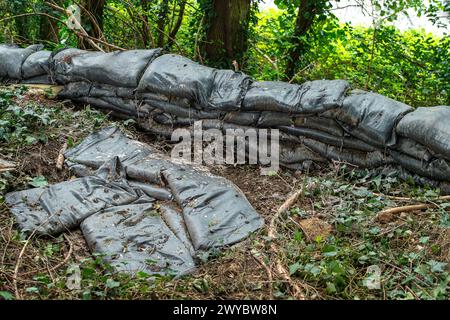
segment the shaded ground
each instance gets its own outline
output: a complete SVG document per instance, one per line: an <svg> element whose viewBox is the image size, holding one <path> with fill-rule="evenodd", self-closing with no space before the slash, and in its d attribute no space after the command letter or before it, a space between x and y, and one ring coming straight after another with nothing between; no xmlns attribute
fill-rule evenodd
<svg viewBox="0 0 450 320"><path fill-rule="evenodd" d="M0 158L17 163L16 170L0 173L0 298L55 299L150 299L179 298L200 299L204 298L235 299L299 298L293 287L298 286L303 297L314 299L448 299L450 238L448 210L450 203L434 201L438 191L399 182L395 177L370 179L364 172L350 173L337 163L320 172L306 173L282 170L275 176L261 176L257 166L216 166L210 170L229 179L241 188L258 212L264 216L267 226L277 210L292 193L308 185L287 212L280 215L275 224L278 236L275 240L268 239L266 227L245 241L216 255L211 254L207 263L202 263L195 274L181 279L158 278L149 280L145 274L132 279L125 275L114 274L107 265L102 264L101 257L90 254L80 232L76 230L66 236L28 239L15 228L13 219L3 202L2 193L70 179L69 171L56 169L58 154L65 141L70 146L80 141L88 134L113 122L100 112L51 101L19 89L14 92L0 90ZM432 202L437 205L424 211L379 216L378 212L387 207L409 204L414 200L395 200L381 195L421 198L422 202ZM135 129L132 122L116 122L133 137L167 152L171 147L165 142ZM66 286L71 267L75 265L81 269L81 288L71 290ZM376 278L371 277L370 269L381 273L379 287L371 289L366 285ZM277 262L289 273L289 281L282 277L277 269Z"/></svg>

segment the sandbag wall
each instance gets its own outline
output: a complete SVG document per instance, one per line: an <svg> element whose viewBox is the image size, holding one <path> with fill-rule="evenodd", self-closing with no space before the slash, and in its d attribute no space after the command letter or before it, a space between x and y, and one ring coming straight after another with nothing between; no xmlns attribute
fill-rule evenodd
<svg viewBox="0 0 450 320"><path fill-rule="evenodd" d="M312 164L335 160L360 168L373 168L396 167L411 174L417 181L439 187L446 193L450 193L450 106L443 106L414 109L407 105L375 93L351 89L349 83L343 80L322 80L307 82L301 85L278 82L256 82L243 73L206 67L176 54L164 54L160 49L127 51L110 53L90 52L77 49L66 49L52 53L45 62L32 60L29 52L48 54L35 46L24 49L8 46L0 46L0 77L8 81L27 81L30 77L24 70L25 66L34 64L48 71L48 81L64 85L60 98L90 104L121 118L135 118L141 127L152 132L170 137L173 130L180 127L191 128L194 121L202 120L204 129L215 128L223 130L241 128L277 128L281 130L281 164L290 168L304 169Z"/></svg>

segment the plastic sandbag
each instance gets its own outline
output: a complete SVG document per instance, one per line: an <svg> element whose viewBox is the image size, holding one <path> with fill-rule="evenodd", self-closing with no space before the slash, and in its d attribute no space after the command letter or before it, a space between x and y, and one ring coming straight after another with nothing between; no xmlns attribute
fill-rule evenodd
<svg viewBox="0 0 450 320"><path fill-rule="evenodd" d="M168 54L159 57L152 62L145 72L140 82L138 89L138 93L150 93L159 94L169 97L183 98L188 99L192 106L199 109L228 110L236 110L240 108L241 102L249 84L249 78L245 75L241 73L236 73L229 70L217 70L209 67L203 66L187 58L178 55Z"/></svg>
<svg viewBox="0 0 450 320"><path fill-rule="evenodd" d="M118 129L109 127L89 137L83 143L66 153L71 165L76 163L91 166L99 165L103 161L107 160L111 152L115 152L122 161L128 178L143 182L161 184L166 181L179 206L183 209L183 216L195 249L205 249L232 244L243 239L262 226L263 220L255 211L242 193L236 186L225 179L187 165L177 164L155 153L151 150L146 151L147 146L125 137ZM129 152L134 156L127 156Z"/></svg>
<svg viewBox="0 0 450 320"><path fill-rule="evenodd" d="M166 226L154 204L146 202L115 207L104 210L89 217L81 223L81 229L91 251L103 254L105 260L119 271L131 273L144 272L148 274L159 274L164 275L169 274L181 276L194 270L195 266L194 261L189 250L177 236Z"/></svg>
<svg viewBox="0 0 450 320"><path fill-rule="evenodd" d="M33 78L43 79L47 79L47 84L49 81L49 60L51 55L51 51L39 51L30 55L25 61L22 66L22 74L24 79L29 80Z"/></svg>
<svg viewBox="0 0 450 320"><path fill-rule="evenodd" d="M335 110L335 117L348 133L368 143L378 146L393 146L396 142L395 127L402 117L413 110L410 106L375 93L356 90L344 100L343 107Z"/></svg>
<svg viewBox="0 0 450 320"><path fill-rule="evenodd" d="M295 127L308 128L320 130L335 136L340 137L344 137L344 131L342 127L333 119L323 117L311 116L303 116L294 118L293 122Z"/></svg>
<svg viewBox="0 0 450 320"><path fill-rule="evenodd" d="M124 176L124 172L117 158L113 158L98 169L96 175L74 179L46 187L10 193L6 195L5 199L21 230L32 233L35 229L38 234L55 235L78 226L81 221L102 209L132 203L144 195L130 186Z"/></svg>
<svg viewBox="0 0 450 320"><path fill-rule="evenodd" d="M449 162L443 159L434 159L429 162L422 161L399 152L391 150L391 154L395 161L401 165L405 168L413 172L432 179L440 181L445 181L450 182L450 166Z"/></svg>
<svg viewBox="0 0 450 320"><path fill-rule="evenodd" d="M26 48L20 48L14 45L0 45L0 78L6 81L17 80L21 80L24 78L22 72L22 66L28 57L34 53L38 51L43 49L43 45L33 45Z"/></svg>
<svg viewBox="0 0 450 320"><path fill-rule="evenodd" d="M427 147L429 149L437 153L450 160L450 106L438 106L434 107L421 107L406 115L397 125L396 132L400 135L416 141Z"/></svg>
<svg viewBox="0 0 450 320"><path fill-rule="evenodd" d="M107 84L119 87L124 87L137 88L140 79L148 64L160 54L161 49L153 49L151 50L132 50L107 53L97 52L90 52L73 56L69 61L65 60L59 60L57 68L57 82L64 83L82 81Z"/></svg>
<svg viewBox="0 0 450 320"><path fill-rule="evenodd" d="M413 140L407 138L399 137L397 140L397 144L393 147L396 151L397 150L414 158L428 162L432 160L433 156L427 148L421 144Z"/></svg>

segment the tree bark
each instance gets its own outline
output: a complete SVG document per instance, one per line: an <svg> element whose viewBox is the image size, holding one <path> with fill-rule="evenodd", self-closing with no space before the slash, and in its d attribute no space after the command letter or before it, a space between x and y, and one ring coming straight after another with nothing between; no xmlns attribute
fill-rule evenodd
<svg viewBox="0 0 450 320"><path fill-rule="evenodd" d="M306 43L300 38L305 36L311 27L318 13L319 10L323 5L320 3L324 0L302 0L299 7L295 23L295 28L292 41L293 45L288 52L288 62L286 66L285 74L286 80L290 80L295 75L297 63L300 58L305 52L305 47Z"/></svg>
<svg viewBox="0 0 450 320"><path fill-rule="evenodd" d="M207 24L209 26L206 31L206 42L205 49L206 57L212 64L221 65L225 64L230 68L232 60L241 60L247 49L247 34L250 15L251 4L251 0L213 0L213 10L209 16Z"/></svg>

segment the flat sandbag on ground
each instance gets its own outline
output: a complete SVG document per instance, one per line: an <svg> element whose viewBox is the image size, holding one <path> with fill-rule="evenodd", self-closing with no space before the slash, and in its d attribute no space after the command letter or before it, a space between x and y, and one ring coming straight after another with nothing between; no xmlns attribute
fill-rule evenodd
<svg viewBox="0 0 450 320"><path fill-rule="evenodd" d="M400 135L418 142L435 152L450 160L450 106L437 106L435 107L421 107L406 115L398 124L395 131Z"/></svg>
<svg viewBox="0 0 450 320"><path fill-rule="evenodd" d="M335 118L344 128L350 134L373 145L382 147L395 145L396 141L395 127L402 117L413 110L410 106L375 93L359 90L355 90L351 95L345 98L342 108L333 111Z"/></svg>
<svg viewBox="0 0 450 320"><path fill-rule="evenodd" d="M20 48L14 45L0 45L0 79L3 79L5 81L16 81L23 80L22 66L30 55L43 49L43 45L33 45L26 48Z"/></svg>
<svg viewBox="0 0 450 320"><path fill-rule="evenodd" d="M223 178L213 175L206 171L190 167L192 166L175 163L150 150L146 151L147 146L125 137L118 129L109 127L86 139L83 143L66 153L71 165L75 163L89 165L97 165L107 160L111 153L115 151L122 160L128 178L143 182L161 184L166 180L172 194L183 211L184 220L195 250L229 245L242 240L263 225L263 220L252 207L243 194L235 185ZM133 157L121 156L121 154L127 154L127 150L132 153Z"/></svg>
<svg viewBox="0 0 450 320"><path fill-rule="evenodd" d="M117 159L113 158L98 169L96 175L66 181L48 187L8 193L5 199L21 230L28 232L35 231L39 234L56 235L60 233L77 227L82 220L103 209L131 203L141 198L142 194L132 188L124 178L124 174Z"/></svg>
<svg viewBox="0 0 450 320"><path fill-rule="evenodd" d="M236 243L243 240L251 233L262 227L263 221L257 213L250 209L251 205L240 190L225 179L220 177L203 174L196 171L180 167L175 167L168 170L164 170L163 174L175 197L183 209L183 216L195 250L206 250Z"/></svg>
<svg viewBox="0 0 450 320"><path fill-rule="evenodd" d="M92 252L96 252L104 255L103 259L119 271L135 274L140 271L152 275L156 274L165 275L169 274L181 276L195 270L195 263L188 248L183 243L167 226L162 219L155 205L151 203L140 203L110 208L95 214L83 221L80 226L84 236Z"/></svg>
<svg viewBox="0 0 450 320"><path fill-rule="evenodd" d="M434 159L429 162L422 161L411 157L402 153L392 150L391 149L390 153L396 162L403 166L405 168L417 174L436 180L441 181L445 181L450 182L450 166L449 162L444 159Z"/></svg>
<svg viewBox="0 0 450 320"><path fill-rule="evenodd" d="M290 134L295 136L311 138L327 144L341 148L345 148L368 152L371 152L377 150L374 147L364 142L365 141L358 140L352 137L337 137L321 131L313 129L283 126L280 126L279 129Z"/></svg>
<svg viewBox="0 0 450 320"><path fill-rule="evenodd" d="M79 55L75 55L69 60L57 60L57 81L61 83L65 83L82 81L107 84L118 87L122 87L137 88L140 79L148 64L160 54L161 49L154 49L150 50L132 50L107 53L97 52L89 52Z"/></svg>
<svg viewBox="0 0 450 320"><path fill-rule="evenodd" d="M269 111L304 114L314 114L341 107L345 94L349 87L348 82L341 80L318 80L316 81L307 82L302 85L290 84L285 82L273 81L256 82L251 85L244 99L242 111Z"/></svg>

